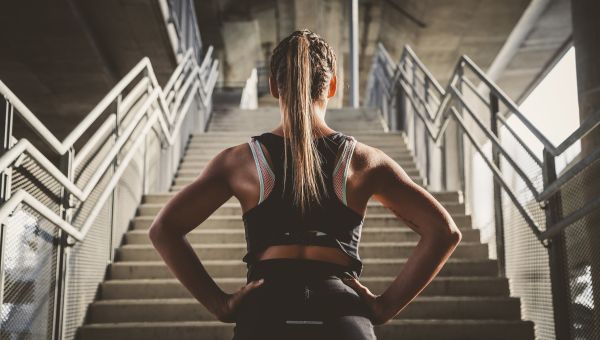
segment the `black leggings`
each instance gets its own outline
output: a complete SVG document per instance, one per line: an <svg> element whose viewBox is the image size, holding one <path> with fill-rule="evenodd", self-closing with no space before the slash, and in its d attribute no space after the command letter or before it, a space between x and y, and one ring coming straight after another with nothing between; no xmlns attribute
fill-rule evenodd
<svg viewBox="0 0 600 340"><path fill-rule="evenodd" d="M340 265L323 261L302 259L267 259L256 262L248 274L247 282L264 278L264 283L243 297L237 309L233 340L284 339L304 339L317 340L326 339L367 340L376 339L367 306L355 291L341 280L342 273L348 269Z"/></svg>

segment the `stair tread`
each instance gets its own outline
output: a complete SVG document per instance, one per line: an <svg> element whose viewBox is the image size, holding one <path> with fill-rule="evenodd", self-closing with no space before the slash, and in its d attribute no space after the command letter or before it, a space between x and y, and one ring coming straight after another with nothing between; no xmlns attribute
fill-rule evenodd
<svg viewBox="0 0 600 340"><path fill-rule="evenodd" d="M367 258L362 260L363 264L398 264L406 262L408 259L394 258ZM456 258L450 257L445 263L464 263L468 264L477 263L494 263L498 260L492 259L480 259L476 258L472 259L466 258ZM110 265L139 265L144 266L161 265L165 265L164 261L159 260L155 261L150 260L148 261L120 261L114 262ZM237 260L226 260L228 259L218 260L206 259L201 262L205 264L215 265L219 264L226 265L224 264L247 265L241 259Z"/></svg>
<svg viewBox="0 0 600 340"><path fill-rule="evenodd" d="M103 282L117 285L120 284L130 284L135 283L154 284L175 283L179 284L179 280L175 278L149 278L145 279L108 279ZM507 278L496 276L437 276L432 280L441 281L453 281L457 282L472 281L503 281ZM377 281L381 281L385 282L394 280L397 276L361 276L360 281L369 281L373 282ZM218 277L212 276L215 281L229 282L246 281L246 276L232 277Z"/></svg>
<svg viewBox="0 0 600 340"><path fill-rule="evenodd" d="M418 243L418 241L385 242L369 242L361 241L360 245L363 246L379 247L394 246L416 246ZM193 247L218 248L237 248L241 247L246 248L248 244L244 243L235 243L230 243L225 244L221 243L189 243ZM156 248L151 244L124 244L119 248L131 248L152 249ZM460 241L458 247L467 245L470 246L487 246L479 242Z"/></svg>
<svg viewBox="0 0 600 340"><path fill-rule="evenodd" d="M530 320L508 319L407 319L398 318L390 320L385 324L380 326L399 324L424 324L433 326L437 325L460 324L458 325L471 324L488 324L511 325L515 324L532 323ZM191 325L208 326L214 326L233 327L234 323L226 323L219 321L201 321L196 320L192 321L161 321L139 322L124 322L90 323L83 325L83 327L92 328L130 327L132 326L147 327L167 327Z"/></svg>
<svg viewBox="0 0 600 340"><path fill-rule="evenodd" d="M368 213L365 217L365 219L372 218L391 218L398 219L393 213ZM217 215L213 214L206 219L242 219L242 216L238 214L232 215L227 214ZM470 217L470 214L452 214L452 218ZM154 216L137 216L133 218L139 219L142 218L154 219Z"/></svg>
<svg viewBox="0 0 600 340"><path fill-rule="evenodd" d="M362 233L416 233L411 228L407 227L372 227L370 226L362 230ZM208 234L212 233L235 234L245 234L245 230L241 229L225 228L196 228L188 233ZM136 234L147 234L149 230L137 229L127 231L127 233ZM480 229L467 229L460 232L478 232Z"/></svg>
<svg viewBox="0 0 600 340"><path fill-rule="evenodd" d="M151 298L147 299L116 299L96 300L91 304L96 305L139 305L162 304L199 304L198 300L194 298ZM515 302L521 300L517 297L509 296L418 296L413 299L413 301L426 302L470 302L474 301L479 302L479 301L500 302Z"/></svg>

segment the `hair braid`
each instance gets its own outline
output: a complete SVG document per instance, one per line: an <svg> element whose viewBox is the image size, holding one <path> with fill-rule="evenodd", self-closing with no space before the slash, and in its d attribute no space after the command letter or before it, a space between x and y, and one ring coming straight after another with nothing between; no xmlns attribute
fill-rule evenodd
<svg viewBox="0 0 600 340"><path fill-rule="evenodd" d="M283 102L284 114L283 122L284 138L284 188L285 188L288 158L287 141L289 136L292 158L293 190L292 190L294 202L299 207L303 215L312 202L321 203L322 198L319 187L323 187L322 161L313 138L316 119L313 114L312 106L313 102L321 99L326 95L329 84L336 71L336 56L332 48L318 35L306 29L294 31L279 43L273 51L270 64L270 76L275 81Z"/></svg>

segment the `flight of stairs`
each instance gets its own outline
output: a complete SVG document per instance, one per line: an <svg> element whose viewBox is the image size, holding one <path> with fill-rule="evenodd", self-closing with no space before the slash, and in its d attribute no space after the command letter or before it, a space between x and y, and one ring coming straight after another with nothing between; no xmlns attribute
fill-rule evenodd
<svg viewBox="0 0 600 340"><path fill-rule="evenodd" d="M107 280L102 283L100 298L89 306L87 323L80 328L80 339L88 340L187 339L231 339L234 325L219 322L173 277L149 241L147 231L156 214L173 193L192 181L211 157L226 147L246 142L249 136L272 130L280 120L277 109L263 108L256 111L222 110L215 113L208 133L193 135L170 192L149 194L143 200L114 262L110 266ZM374 328L379 339L415 340L420 339L495 339L534 340L533 322L521 320L520 299L509 296L508 279L498 276L497 262L488 258L487 246L481 243L479 230L471 228L471 219L465 212L458 192L434 192L434 196L447 208L460 228L464 239L433 282L393 320ZM233 197L187 236L205 267L222 289L232 293L246 282L246 268L241 260L246 248L240 203ZM364 262L364 269L360 281L378 295L391 284L420 238L377 201L372 199L368 204L359 253ZM326 122L334 129L356 137L358 141L379 148L398 161L418 184L422 181L412 156L399 133L384 133L377 112L366 109L327 110Z"/></svg>

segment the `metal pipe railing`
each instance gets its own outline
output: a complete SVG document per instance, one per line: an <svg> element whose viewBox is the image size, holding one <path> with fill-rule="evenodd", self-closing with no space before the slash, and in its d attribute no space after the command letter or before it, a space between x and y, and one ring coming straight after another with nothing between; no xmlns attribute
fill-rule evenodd
<svg viewBox="0 0 600 340"><path fill-rule="evenodd" d="M218 60L211 60L212 46L199 66L191 48L186 52L164 88L159 85L149 59L145 57L127 73L61 142L4 83L0 81L0 94L5 106L1 108L7 122L12 122L14 115L18 116L40 137L40 141L61 157L61 163L58 167L26 138L19 139L12 135L12 124L5 125L4 134L5 146L0 157L0 173L5 179L0 186L3 195L0 210L0 222L4 231L7 226L6 220L23 204L58 228L56 284L56 291L52 333L54 338L60 338L63 325L62 312L67 304L64 272L68 272L67 249L86 240L95 222L111 197L115 198L115 189L134 158L143 147L146 156L146 138L153 130L161 141L161 147L171 154L175 153L173 147L179 142L182 126L187 117L201 116L204 125L210 117L211 97L218 74ZM31 159L53 181L61 187L61 210L59 214L22 187L11 192L10 175L13 169L20 166L25 158ZM71 211L77 207L76 200L80 206L90 199L94 191L94 201L87 209L84 219L75 226L71 220ZM90 168L86 161L101 148L110 137L115 141ZM168 165L167 176L172 177L179 160L180 154L168 158L173 164ZM0 305L3 301L4 285L4 264L0 264ZM81 168L89 171L84 181L78 181L73 173ZM92 133L77 153L73 145L85 135ZM96 189L109 169L113 170L110 179L102 188ZM142 175L142 192L146 192L147 170L145 166ZM193 102L199 103L201 110L195 112L190 109ZM0 241L0 255L6 250ZM90 131L91 126L100 125L96 130ZM169 182L163 181L163 191ZM109 113L115 106L117 113ZM1 261L5 261L6 256L0 256ZM110 225L111 235L114 225Z"/></svg>
<svg viewBox="0 0 600 340"><path fill-rule="evenodd" d="M542 205L560 190L562 186L579 174L600 157L600 152L594 152L578 162L540 191L536 189L531 180L494 135L492 131L479 120L474 110L457 87L457 83L464 83L469 87L473 84L464 82L464 71L468 70L474 73L478 79L490 89L490 93L506 106L510 113L514 114L554 158L558 156L600 124L600 111L591 116L576 130L560 144L556 146L520 112L517 106L499 87L489 80L477 65L466 56L462 56L457 63L446 90L444 90L425 67L410 47L406 46L399 63L394 63L382 44L379 44L371 72L366 102L379 107L387 106L383 102L393 100L399 85L412 107L415 115L425 126L427 138L439 146L445 135L448 120L452 119L457 120L456 115L447 115L447 111L454 109L453 103L457 101L462 109L456 112L467 112L482 133L488 137L531 192L532 196ZM415 72L421 72L442 98L435 113L431 112L423 97L418 94L415 86ZM566 226L564 222L558 221L544 231L527 214L521 203L515 201L517 208L539 239L545 244L548 237L557 233L560 229ZM523 141L521 137L507 124L504 116L497 114L497 118L507 129L535 162L542 167L546 166ZM483 153L482 156L497 180L502 181L501 172L496 172L490 167L491 161ZM384 98L373 91L375 86L384 92ZM399 75L386 76L389 70L395 70ZM412 65L412 75L402 65ZM590 203L595 207L600 198ZM577 216L582 217L586 215L572 214L571 219ZM379 95L379 104L372 100ZM511 194L509 187L505 187L506 193ZM382 116L389 117L389 113L383 112ZM484 100L485 105L489 108L490 104ZM422 114L422 109L427 114Z"/></svg>
<svg viewBox="0 0 600 340"><path fill-rule="evenodd" d="M134 113L134 118L117 139L116 143L105 157L90 179L82 189L66 177L54 164L26 139L21 139L0 157L0 172L4 172L19 158L24 154L33 159L70 193L80 201L86 200L125 143L129 140L133 131L145 116L150 115L151 120L158 122L164 137L169 145L173 144L183 120L185 110L180 110L178 114L167 109L167 105L160 105L161 110L150 113L150 107L153 102L164 96L160 87L153 81L154 88L149 96L144 100L144 104ZM12 92L6 90L5 86L0 80L0 93L11 103L15 103L16 112L41 136L44 141L60 154L65 154L73 145L77 138L81 136L101 113L100 108L106 109L110 103L107 98L116 99L117 95L116 91L122 91L128 84L120 81L109 93L65 139L62 143L32 114ZM81 231L64 222L58 223L58 216L49 209L38 211L78 241L83 241L93 218L88 218ZM23 199L34 199L25 192L20 195L18 191L0 207L0 221L5 219ZM77 164L101 141L99 136L103 133L96 133L82 148L82 154L75 157ZM130 73L122 79L131 83L133 79L131 73L140 74L140 64L152 74L152 67L148 59L144 58ZM194 83L196 87L187 93L186 108L196 93L201 93L198 78ZM115 114L110 114L101 128L98 132L115 126ZM42 209L43 203L26 202L36 208ZM207 86L214 86L214 81L201 88L203 92L208 92ZM187 58L184 62L196 62ZM145 124L143 129L147 129L149 124ZM26 114L20 114L23 109ZM187 79L192 82L191 76ZM219 62L214 61L214 66Z"/></svg>
<svg viewBox="0 0 600 340"><path fill-rule="evenodd" d="M405 47L399 62L395 63L381 43L373 60L366 91L366 104L380 108L382 117L389 123L398 119L402 128L410 138L407 144L412 147L419 165L425 168L426 183L431 183L430 165L433 161L429 148L430 143L441 149L441 182L444 189L448 187L449 164L446 160L449 140L457 156L456 182L464 193L466 185L464 175L465 164L463 134L491 172L493 180L494 223L496 236L496 251L500 275L506 275L506 265L505 250L504 217L502 195L503 191L536 239L547 248L552 300L555 334L568 334L569 285L564 266L566 259L564 229L600 209L600 195L593 196L563 216L563 198L561 193L577 176L581 176L600 159L600 149L594 150L577 161L558 177L554 159L600 125L600 110L590 116L564 140L556 146L520 111L515 103L467 56L460 57L444 90L408 45ZM521 163L502 144L499 129L503 125L507 133L534 163L544 179L538 188L526 171L525 165ZM520 134L508 124L507 117L500 113L500 104L520 122L542 147L543 159L538 156ZM503 176L504 170L511 170L517 178L525 184L524 191L516 192ZM538 203L545 216L543 220L535 219L527 205L531 199ZM485 124L478 110L479 103L490 117L489 126ZM483 138L491 143L491 158L484 150L480 141ZM456 123L456 135L448 133L450 120ZM466 75L473 75L480 86L476 86ZM423 124L419 135L416 130L417 121ZM489 99L484 96L478 88L488 91ZM474 95L475 104L469 100L469 94ZM506 169L500 166L502 157L505 161ZM521 203L519 196L526 197L527 202ZM467 125L466 116L475 124ZM401 103L394 106L389 103Z"/></svg>

